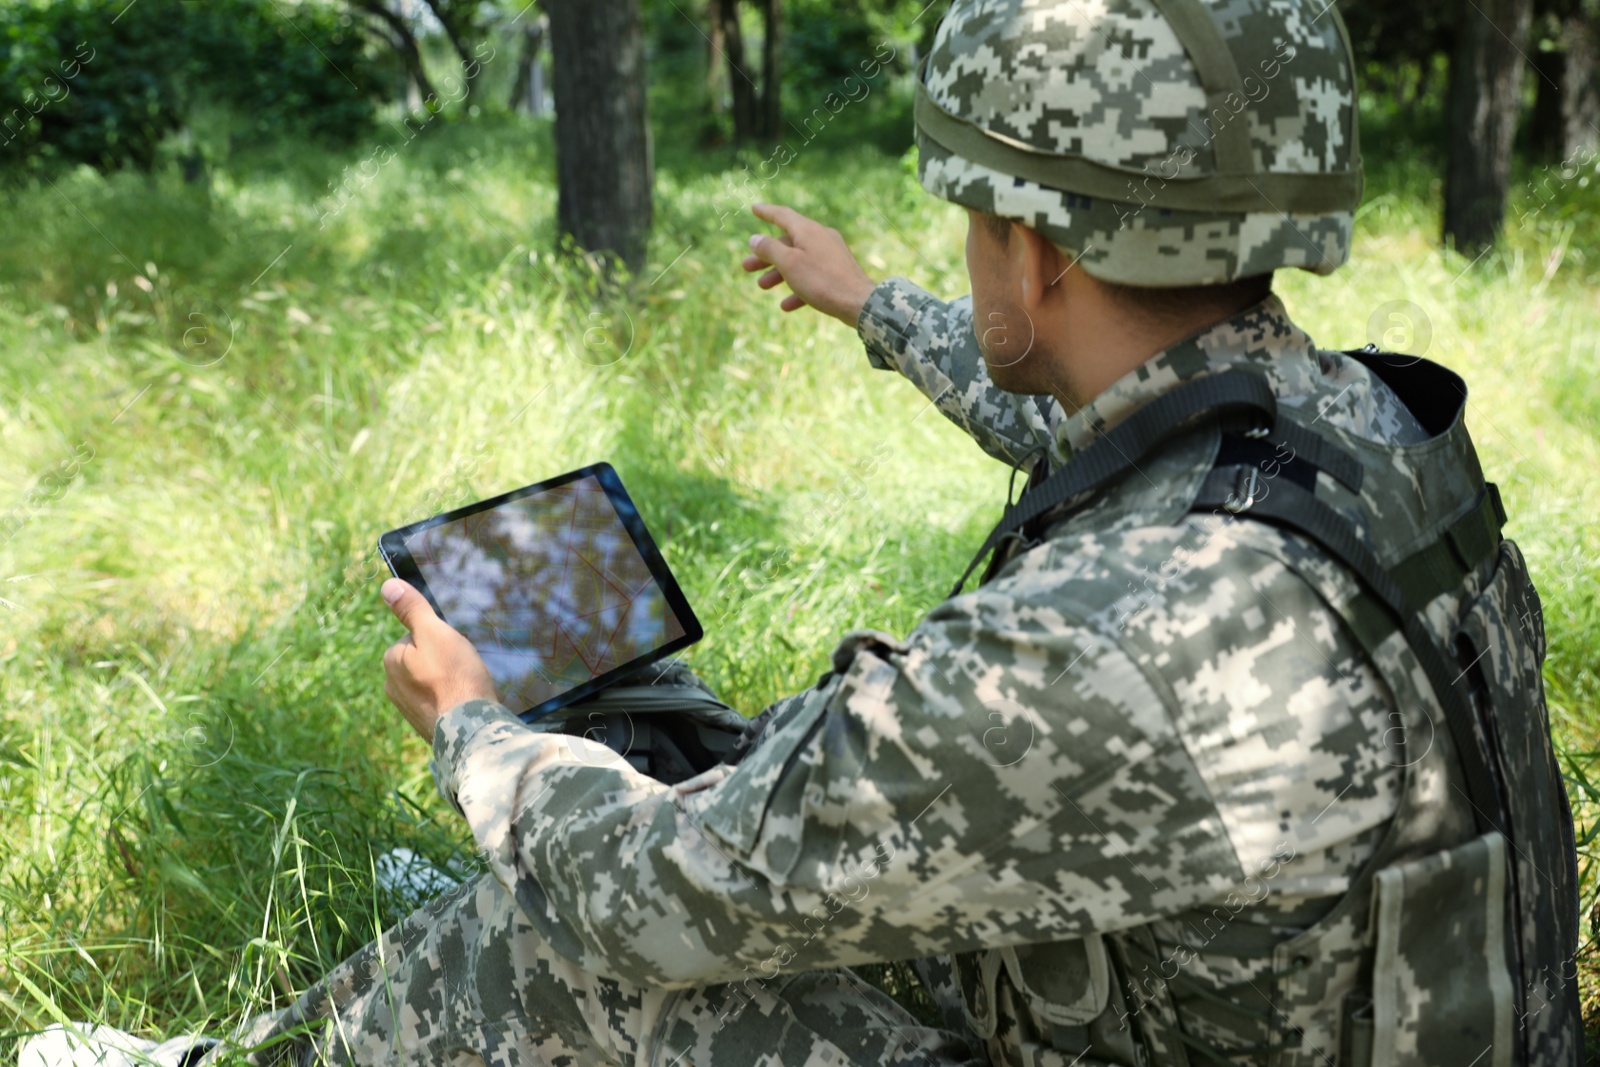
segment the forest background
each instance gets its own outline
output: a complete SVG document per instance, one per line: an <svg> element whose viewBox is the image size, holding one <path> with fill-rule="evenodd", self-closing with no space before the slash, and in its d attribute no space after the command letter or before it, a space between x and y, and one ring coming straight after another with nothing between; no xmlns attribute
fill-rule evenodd
<svg viewBox="0 0 1600 1067"><path fill-rule="evenodd" d="M216 1031L286 1000L419 901L374 879L375 858L402 846L455 878L475 869L469 837L434 795L423 747L383 699L380 654L397 632L377 597L376 535L389 527L605 457L620 468L708 629L690 661L731 703L750 713L814 680L839 632L860 625L907 631L941 596L996 517L1009 471L984 458L902 381L869 370L853 333L811 312L784 317L738 268L756 199L787 203L842 230L874 276L902 274L949 298L964 292L963 214L915 185L909 84L944 6L884 0L601 0L541 7L492 0L0 0L0 842L0 1047L55 1020L93 1020L143 1032ZM1600 183L1594 7L1580 2L1341 3L1359 59L1366 187L1351 265L1327 280L1285 270L1276 287L1325 348L1377 344L1443 361L1471 383L1468 420L1545 600L1547 697L1580 833L1586 928L1580 960L1588 1017L1600 1020L1593 933L1600 761L1600 535L1592 521L1600 494ZM871 976L921 1011L901 969L880 967Z"/></svg>

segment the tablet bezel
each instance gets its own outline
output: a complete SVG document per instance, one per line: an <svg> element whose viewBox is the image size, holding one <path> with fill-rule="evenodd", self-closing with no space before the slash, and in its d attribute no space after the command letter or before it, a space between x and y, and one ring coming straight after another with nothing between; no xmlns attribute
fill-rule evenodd
<svg viewBox="0 0 1600 1067"><path fill-rule="evenodd" d="M430 528L442 525L589 477L597 479L670 607L685 631L683 635L541 703L516 713L525 721L533 721L580 700L658 660L688 647L704 637L702 627L614 468L608 462L599 462L385 532L378 540L379 554L394 576L406 581L419 591L442 618L443 613L405 544L407 538Z"/></svg>

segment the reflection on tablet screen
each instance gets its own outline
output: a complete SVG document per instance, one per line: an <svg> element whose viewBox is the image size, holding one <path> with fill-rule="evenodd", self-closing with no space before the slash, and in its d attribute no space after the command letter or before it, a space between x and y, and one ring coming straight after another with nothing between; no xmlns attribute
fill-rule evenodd
<svg viewBox="0 0 1600 1067"><path fill-rule="evenodd" d="M404 543L445 618L477 647L496 683L502 703L515 712L532 707L672 641L685 633L601 483L591 476L451 522L409 536Z"/></svg>

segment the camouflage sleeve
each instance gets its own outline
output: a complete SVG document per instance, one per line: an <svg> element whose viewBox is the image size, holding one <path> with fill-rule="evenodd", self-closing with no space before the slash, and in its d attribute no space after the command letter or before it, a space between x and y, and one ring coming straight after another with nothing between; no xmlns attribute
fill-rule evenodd
<svg viewBox="0 0 1600 1067"><path fill-rule="evenodd" d="M1061 409L1052 397L1008 393L998 388L991 379L975 338L970 295L951 302L942 301L904 278L894 277L879 284L866 302L856 325L872 365L880 369L895 369L905 376L947 417L975 439L989 455L1014 465L1039 448L1051 446Z"/></svg>
<svg viewBox="0 0 1600 1067"><path fill-rule="evenodd" d="M464 813L492 869L513 892L533 926L557 951L594 972L661 988L756 978L831 966L1050 940L1137 923L1223 894L1244 872L1205 783L1176 733L1163 690L1109 635L1060 612L1047 584L998 581L941 605L904 643L866 632L850 635L835 654L835 674L786 702L766 736L744 760L670 787L641 776L619 759L586 757L569 737L534 733L497 705L469 702L446 715L434 737L440 790Z"/></svg>

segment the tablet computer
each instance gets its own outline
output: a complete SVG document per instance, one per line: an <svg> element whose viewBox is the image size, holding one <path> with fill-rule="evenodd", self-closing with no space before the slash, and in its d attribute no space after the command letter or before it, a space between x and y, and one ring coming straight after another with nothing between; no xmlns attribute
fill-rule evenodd
<svg viewBox="0 0 1600 1067"><path fill-rule="evenodd" d="M468 638L484 659L503 705L530 721L582 698L702 638L701 627L612 466L599 463L389 531L379 539L380 553L394 575L417 587L443 619Z"/></svg>

